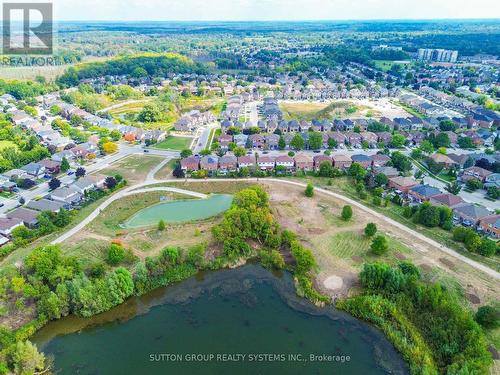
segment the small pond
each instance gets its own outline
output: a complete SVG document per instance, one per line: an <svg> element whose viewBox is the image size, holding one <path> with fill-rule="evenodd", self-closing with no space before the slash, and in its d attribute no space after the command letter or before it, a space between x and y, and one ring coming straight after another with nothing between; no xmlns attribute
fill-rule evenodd
<svg viewBox="0 0 500 375"><path fill-rule="evenodd" d="M147 226L156 225L162 219L167 223L180 223L206 219L217 215L227 210L231 205L233 199L231 195L216 194L204 199L186 199L162 202L143 209L136 213L122 225L126 228L138 228Z"/></svg>

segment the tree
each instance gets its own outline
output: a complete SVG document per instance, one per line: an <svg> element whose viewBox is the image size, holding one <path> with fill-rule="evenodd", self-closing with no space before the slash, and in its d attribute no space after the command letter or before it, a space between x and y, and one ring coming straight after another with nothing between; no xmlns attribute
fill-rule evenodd
<svg viewBox="0 0 500 375"><path fill-rule="evenodd" d="M111 131L109 135L112 140L116 142L120 140L121 138L121 132L115 129Z"/></svg>
<svg viewBox="0 0 500 375"><path fill-rule="evenodd" d="M108 249L106 262L107 261L109 265L116 265L118 264L125 259L125 251L123 247L117 244L113 243L112 243Z"/></svg>
<svg viewBox="0 0 500 375"><path fill-rule="evenodd" d="M356 162L353 162L350 167L348 171L349 175L353 177L356 181L361 181L365 176L367 172L365 168L360 164Z"/></svg>
<svg viewBox="0 0 500 375"><path fill-rule="evenodd" d="M211 155L212 151L209 149L204 149L200 151L200 155L205 156Z"/></svg>
<svg viewBox="0 0 500 375"><path fill-rule="evenodd" d="M243 147L239 146L235 148L233 152L236 157L240 157L245 155L246 153L246 149Z"/></svg>
<svg viewBox="0 0 500 375"><path fill-rule="evenodd" d="M308 183L307 185L304 193L306 197L313 197L314 193L314 185L313 187L312 183Z"/></svg>
<svg viewBox="0 0 500 375"><path fill-rule="evenodd" d="M396 133L392 136L390 144L394 148L399 148L403 147L406 141L406 139L402 134Z"/></svg>
<svg viewBox="0 0 500 375"><path fill-rule="evenodd" d="M132 143L136 141L136 137L135 134L131 133L126 133L123 138L124 138L124 140L130 143Z"/></svg>
<svg viewBox="0 0 500 375"><path fill-rule="evenodd" d="M488 187L487 192L487 196L492 199L495 200L499 199L500 197L500 188L499 188L495 186L490 186L492 187Z"/></svg>
<svg viewBox="0 0 500 375"><path fill-rule="evenodd" d="M384 174L382 173L380 173L376 175L374 181L375 179L375 184L380 187L383 186L385 186L388 182L388 177Z"/></svg>
<svg viewBox="0 0 500 375"><path fill-rule="evenodd" d="M70 169L70 165L66 157L63 157L62 162L61 160L60 171L64 173L65 173Z"/></svg>
<svg viewBox="0 0 500 375"><path fill-rule="evenodd" d="M458 142L459 147L463 149L470 149L475 148L475 146L471 138L466 136L467 137L459 137Z"/></svg>
<svg viewBox="0 0 500 375"><path fill-rule="evenodd" d="M85 168L81 167L78 167L75 172L75 174L76 178L80 178L85 176L86 175L86 171Z"/></svg>
<svg viewBox="0 0 500 375"><path fill-rule="evenodd" d="M186 158L192 155L192 150L190 149L183 149L180 154L181 159L182 158Z"/></svg>
<svg viewBox="0 0 500 375"><path fill-rule="evenodd" d="M139 114L138 116L138 120L142 122L149 123L159 122L161 120L162 116L162 112L158 105L154 104L146 104L143 109Z"/></svg>
<svg viewBox="0 0 500 375"><path fill-rule="evenodd" d="M55 177L51 179L48 184L50 189L53 190L54 190L61 186L61 182L57 177L56 179Z"/></svg>
<svg viewBox="0 0 500 375"><path fill-rule="evenodd" d="M309 148L313 150L318 150L322 148L323 142L323 138L321 133L313 131L314 132L309 132L309 138L308 142L309 144Z"/></svg>
<svg viewBox="0 0 500 375"><path fill-rule="evenodd" d="M372 237L376 234L377 230L377 227L375 223L368 223L365 228L364 231L365 235L368 237Z"/></svg>
<svg viewBox="0 0 500 375"><path fill-rule="evenodd" d="M334 169L331 162L325 160L320 163L319 174L319 176L324 177L333 177L334 171Z"/></svg>
<svg viewBox="0 0 500 375"><path fill-rule="evenodd" d="M345 221L347 221L351 219L353 214L352 209L353 208L349 205L345 205L342 210L341 214L341 218Z"/></svg>
<svg viewBox="0 0 500 375"><path fill-rule="evenodd" d="M448 134L444 133L439 133L434 139L433 145L437 148L444 147L449 148L451 143Z"/></svg>
<svg viewBox="0 0 500 375"><path fill-rule="evenodd" d="M396 151L392 153L391 158L393 165L398 171L403 172L407 172L411 170L412 168L412 164L409 158L400 152Z"/></svg>
<svg viewBox="0 0 500 375"><path fill-rule="evenodd" d="M483 187L482 183L479 179L475 178L472 178L468 180L467 179L466 184L467 188L473 191L474 191Z"/></svg>
<svg viewBox="0 0 500 375"><path fill-rule="evenodd" d="M102 145L103 152L106 154L110 154L114 153L118 150L118 146L116 143L112 142L107 142Z"/></svg>
<svg viewBox="0 0 500 375"><path fill-rule="evenodd" d="M16 344L15 349L12 355L12 359L14 368L16 374L35 374L40 373L44 370L45 366L45 356L41 353L39 353L36 346L29 341L18 341Z"/></svg>
<svg viewBox="0 0 500 375"><path fill-rule="evenodd" d="M278 143L278 147L280 150L284 150L286 147L286 142L283 136L281 135L280 135Z"/></svg>
<svg viewBox="0 0 500 375"><path fill-rule="evenodd" d="M453 182L448 184L447 184L445 188L449 193L456 195L458 195L461 190L461 185L456 181Z"/></svg>
<svg viewBox="0 0 500 375"><path fill-rule="evenodd" d="M487 238L483 238L481 241L481 245L480 245L478 250L479 254L480 254L486 257L490 257L496 254L497 250L497 244L493 241Z"/></svg>
<svg viewBox="0 0 500 375"><path fill-rule="evenodd" d="M160 231L164 231L166 227L165 221L162 219L161 219L158 224L158 230Z"/></svg>
<svg viewBox="0 0 500 375"><path fill-rule="evenodd" d="M475 315L475 321L483 327L488 329L492 329L497 328L500 324L500 311L496 308L492 306L485 305L480 307L477 311Z"/></svg>
<svg viewBox="0 0 500 375"><path fill-rule="evenodd" d="M295 150L298 151L304 149L305 142L303 138L299 133L295 133L295 134L290 143L291 147Z"/></svg>
<svg viewBox="0 0 500 375"><path fill-rule="evenodd" d="M381 255L388 251L388 244L387 240L384 236L380 235L377 235L373 240L370 247L373 253L377 255Z"/></svg>
<svg viewBox="0 0 500 375"><path fill-rule="evenodd" d="M434 147L432 143L428 140L423 140L420 145L420 149L423 150L421 151L427 154L430 154L434 152Z"/></svg>
<svg viewBox="0 0 500 375"><path fill-rule="evenodd" d="M185 177L185 173L183 169L182 168L180 163L176 163L175 169L173 171L173 176L177 178L183 178Z"/></svg>
<svg viewBox="0 0 500 375"><path fill-rule="evenodd" d="M109 177L106 177L105 182L106 187L111 190L115 188L117 184L117 182L115 178L111 176L107 176Z"/></svg>
<svg viewBox="0 0 500 375"><path fill-rule="evenodd" d="M439 125L440 130L443 131L450 131L454 132L457 128L457 126L453 121L448 119L449 120L442 120Z"/></svg>

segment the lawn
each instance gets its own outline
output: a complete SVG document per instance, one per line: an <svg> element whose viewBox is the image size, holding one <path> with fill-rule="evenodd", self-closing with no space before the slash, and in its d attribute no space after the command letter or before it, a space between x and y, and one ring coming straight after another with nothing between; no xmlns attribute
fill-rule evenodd
<svg viewBox="0 0 500 375"><path fill-rule="evenodd" d="M177 150L179 151L185 149L189 149L191 144L193 140L193 138L187 137L180 137L168 136L165 140L153 146L156 147L154 148L173 150Z"/></svg>
<svg viewBox="0 0 500 375"><path fill-rule="evenodd" d="M171 174L175 167L178 161L178 159L172 159L165 165L156 173L155 178L160 179L165 179L171 177Z"/></svg>
<svg viewBox="0 0 500 375"><path fill-rule="evenodd" d="M144 181L149 171L162 161L162 157L149 155L131 155L116 162L107 168L101 171L102 174L109 175L114 175L119 174L125 178L130 183L128 184Z"/></svg>

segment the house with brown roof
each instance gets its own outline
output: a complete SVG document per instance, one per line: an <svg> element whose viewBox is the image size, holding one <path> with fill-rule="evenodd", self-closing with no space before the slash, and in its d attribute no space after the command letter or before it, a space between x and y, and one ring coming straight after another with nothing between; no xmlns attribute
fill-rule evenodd
<svg viewBox="0 0 500 375"><path fill-rule="evenodd" d="M362 139L362 141L366 141L367 142L369 147L371 148L375 148L376 146L378 141L378 137L375 133L371 132L361 132L360 135Z"/></svg>
<svg viewBox="0 0 500 375"><path fill-rule="evenodd" d="M347 141L351 146L356 148L361 146L362 140L362 138L360 134L352 131L349 131L345 133Z"/></svg>
<svg viewBox="0 0 500 375"><path fill-rule="evenodd" d="M45 167L46 172L47 172L51 174L56 174L60 173L60 167L61 163L53 160L48 159L44 159L38 162L38 163L43 166Z"/></svg>
<svg viewBox="0 0 500 375"><path fill-rule="evenodd" d="M219 169L223 172L233 172L237 170L237 160L236 156L232 155L225 155L219 158Z"/></svg>
<svg viewBox="0 0 500 375"><path fill-rule="evenodd" d="M276 167L280 166L281 167L285 168L286 170L290 170L294 169L295 162L293 158L287 155L278 155L280 156L276 157L275 162Z"/></svg>
<svg viewBox="0 0 500 375"><path fill-rule="evenodd" d="M200 169L210 172L216 171L218 168L218 157L213 155L206 155L201 158L200 163Z"/></svg>
<svg viewBox="0 0 500 375"><path fill-rule="evenodd" d="M471 163L469 165L473 164L473 160L470 156L469 154L459 154L451 153L447 155L449 156L448 157L455 161L460 168L464 168L465 164L469 162Z"/></svg>
<svg viewBox="0 0 500 375"><path fill-rule="evenodd" d="M450 168L454 167L458 165L455 161L446 155L439 153L435 153L429 157L437 164L445 168Z"/></svg>
<svg viewBox="0 0 500 375"><path fill-rule="evenodd" d="M336 168L342 169L346 169L350 167L352 164L352 159L347 155L340 154L336 154L332 156L333 164Z"/></svg>
<svg viewBox="0 0 500 375"><path fill-rule="evenodd" d="M484 182L488 176L494 173L490 171L480 167L474 166L464 170L462 176L461 175L461 180L465 182L472 179L477 179L481 181L482 182Z"/></svg>
<svg viewBox="0 0 500 375"><path fill-rule="evenodd" d="M262 170L273 170L275 166L275 158L272 156L262 155L264 156L259 156L259 158L257 160L257 166Z"/></svg>
<svg viewBox="0 0 500 375"><path fill-rule="evenodd" d="M9 238L12 233L13 230L18 227L23 225L23 220L18 218L0 218L0 234Z"/></svg>
<svg viewBox="0 0 500 375"><path fill-rule="evenodd" d="M299 169L305 171L309 171L313 170L314 166L314 162L312 158L308 155L304 154L299 154L294 157L296 169Z"/></svg>
<svg viewBox="0 0 500 375"><path fill-rule="evenodd" d="M383 143L385 146L389 145L392 139L392 134L388 132L380 132L376 133L378 138L377 142Z"/></svg>
<svg viewBox="0 0 500 375"><path fill-rule="evenodd" d="M486 217L491 215L492 213L482 206L477 206L473 204L466 203L454 207L454 219L457 220L466 226L474 226L482 219Z"/></svg>
<svg viewBox="0 0 500 375"><path fill-rule="evenodd" d="M328 133L329 138L334 139L337 143L337 145L344 145L346 142L346 136L342 133L338 131L334 132Z"/></svg>
<svg viewBox="0 0 500 375"><path fill-rule="evenodd" d="M396 177L389 178L388 187L394 189L403 193L408 193L409 189L419 184L415 179L411 177L398 176Z"/></svg>
<svg viewBox="0 0 500 375"><path fill-rule="evenodd" d="M7 218L14 219L18 219L22 220L23 224L27 227L31 228L35 228L38 224L38 220L37 218L39 214L40 216L40 212L30 209L24 207L20 207L12 211L7 214Z"/></svg>
<svg viewBox="0 0 500 375"><path fill-rule="evenodd" d="M255 163L256 161L254 156L247 155L243 155L245 156L238 157L238 167L241 168L245 167L247 168L251 168L255 167Z"/></svg>
<svg viewBox="0 0 500 375"><path fill-rule="evenodd" d="M199 156L190 156L181 160L181 169L185 171L195 171L199 170L200 158Z"/></svg>
<svg viewBox="0 0 500 375"><path fill-rule="evenodd" d="M429 202L437 206L446 206L452 208L458 205L465 203L462 198L456 195L449 193L444 193L442 194L435 195L431 197L430 196Z"/></svg>
<svg viewBox="0 0 500 375"><path fill-rule="evenodd" d="M370 158L372 162L372 166L375 167L384 167L391 159L388 155L382 154L375 154L371 156L370 157Z"/></svg>
<svg viewBox="0 0 500 375"><path fill-rule="evenodd" d="M332 160L330 156L324 155L317 155L313 157L314 167L315 170L319 170L320 165L324 162L328 162L331 166L332 164Z"/></svg>
<svg viewBox="0 0 500 375"><path fill-rule="evenodd" d="M484 217L479 220L479 222L478 226L483 233L497 239L500 238L500 215L496 214L498 215L492 215Z"/></svg>

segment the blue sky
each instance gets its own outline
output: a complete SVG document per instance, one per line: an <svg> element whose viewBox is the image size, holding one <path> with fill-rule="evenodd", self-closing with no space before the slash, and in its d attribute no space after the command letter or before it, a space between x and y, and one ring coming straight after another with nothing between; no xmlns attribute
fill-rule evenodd
<svg viewBox="0 0 500 375"><path fill-rule="evenodd" d="M500 0L336 0L54 0L56 19L63 20L238 20L334 20L357 19L421 19L444 18L500 18Z"/></svg>

